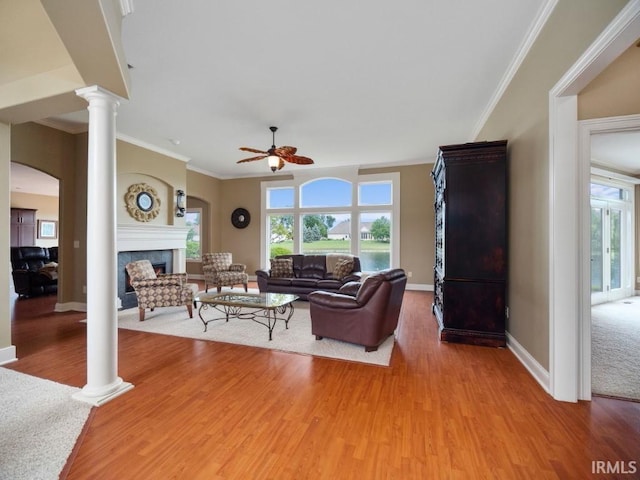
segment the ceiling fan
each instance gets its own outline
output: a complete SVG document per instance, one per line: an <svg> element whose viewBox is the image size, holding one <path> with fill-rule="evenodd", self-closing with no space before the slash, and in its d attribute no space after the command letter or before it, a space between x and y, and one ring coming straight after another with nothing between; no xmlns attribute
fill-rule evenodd
<svg viewBox="0 0 640 480"><path fill-rule="evenodd" d="M275 145L275 133L279 127L271 126L270 129L271 130L273 139L271 148L269 150L265 151L247 147L240 147L240 150L254 153L258 153L262 155L240 160L236 163L242 163L260 160L267 158L270 167L273 173L283 168L286 162L303 165L314 164L313 160L307 157L296 155L297 149L296 147L287 146L277 147Z"/></svg>

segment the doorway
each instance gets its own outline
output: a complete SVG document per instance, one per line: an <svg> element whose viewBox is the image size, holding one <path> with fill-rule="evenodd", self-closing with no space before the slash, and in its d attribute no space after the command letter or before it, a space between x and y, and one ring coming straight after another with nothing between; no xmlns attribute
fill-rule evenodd
<svg viewBox="0 0 640 480"><path fill-rule="evenodd" d="M582 366L589 371L590 394L639 401L640 397L640 354L634 346L640 339L640 324L637 319L640 308L640 297L635 296L636 278L636 224L635 191L639 181L636 177L640 172L640 125L634 124L637 119L627 119L632 121L624 129L614 128L608 130L600 123L603 130L592 130L589 139L589 157L591 172L589 187L590 225L590 307L583 326L589 326L589 343L583 343L583 349L589 349L590 363ZM606 126L608 119L600 119Z"/></svg>

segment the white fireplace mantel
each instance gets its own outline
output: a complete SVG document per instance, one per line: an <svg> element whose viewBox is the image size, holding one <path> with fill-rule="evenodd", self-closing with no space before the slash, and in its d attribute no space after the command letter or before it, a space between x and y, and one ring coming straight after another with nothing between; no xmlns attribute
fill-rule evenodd
<svg viewBox="0 0 640 480"><path fill-rule="evenodd" d="M186 239L190 228L167 225L132 225L120 224L117 228L117 244L118 252L135 251L164 250L173 250L173 273L181 273L186 271Z"/></svg>

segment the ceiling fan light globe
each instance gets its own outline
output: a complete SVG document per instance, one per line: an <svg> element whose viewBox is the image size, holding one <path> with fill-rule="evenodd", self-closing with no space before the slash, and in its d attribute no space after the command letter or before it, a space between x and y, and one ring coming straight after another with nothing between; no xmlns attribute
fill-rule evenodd
<svg viewBox="0 0 640 480"><path fill-rule="evenodd" d="M278 169L279 161L280 163L280 159L279 157L274 155L270 155L267 159L268 160L268 164L273 173L274 172Z"/></svg>

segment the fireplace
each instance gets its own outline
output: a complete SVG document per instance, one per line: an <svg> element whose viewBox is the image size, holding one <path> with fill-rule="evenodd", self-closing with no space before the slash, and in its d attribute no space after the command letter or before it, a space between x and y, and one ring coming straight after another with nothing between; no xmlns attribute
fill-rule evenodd
<svg viewBox="0 0 640 480"><path fill-rule="evenodd" d="M166 273L166 263L153 263L152 267L157 276L161 274ZM135 292L131 282L130 277L125 267L124 275L125 273L125 293Z"/></svg>
<svg viewBox="0 0 640 480"><path fill-rule="evenodd" d="M118 276L118 308L131 308L137 306L137 299L134 292L127 289L127 280L125 276L125 265L131 261L147 259L154 265L164 264L164 273L181 273L186 271L186 238L189 228L169 225L152 225L120 224L117 230L118 262L117 268Z"/></svg>
<svg viewBox="0 0 640 480"><path fill-rule="evenodd" d="M157 273L172 273L173 254L171 250L153 250L149 251L140 251L118 252L118 296L120 299L122 308L132 308L137 306L137 298L133 289L130 284L129 276L125 267L127 263L139 260L149 260Z"/></svg>

